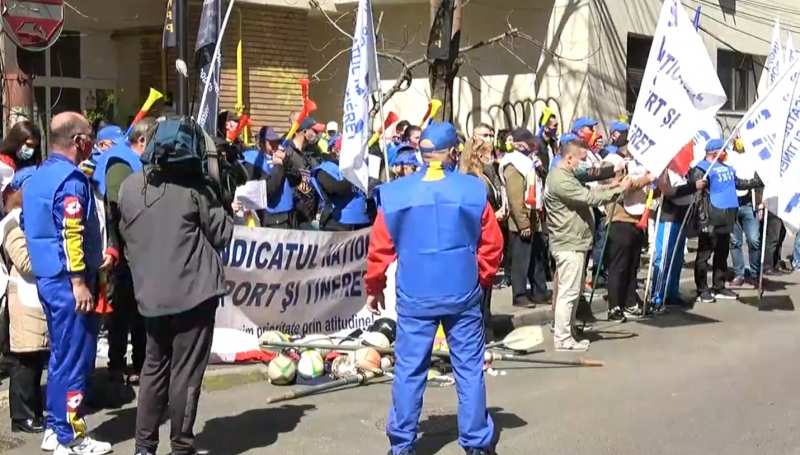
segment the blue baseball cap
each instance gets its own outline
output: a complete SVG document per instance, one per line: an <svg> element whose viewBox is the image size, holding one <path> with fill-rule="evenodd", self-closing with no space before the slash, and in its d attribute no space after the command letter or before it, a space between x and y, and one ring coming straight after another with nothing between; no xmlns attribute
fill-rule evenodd
<svg viewBox="0 0 800 455"><path fill-rule="evenodd" d="M717 138L716 139L712 139L708 141L705 147L705 152L709 152L722 149L725 145L723 139Z"/></svg>
<svg viewBox="0 0 800 455"><path fill-rule="evenodd" d="M26 182L32 175L36 168L35 166L28 166L23 168L16 171L13 176L11 183L11 187L14 192L19 191L23 187Z"/></svg>
<svg viewBox="0 0 800 455"><path fill-rule="evenodd" d="M458 146L460 142L459 137L455 128L450 122L437 122L429 125L421 134L419 144L419 149L421 153L428 153L447 150Z"/></svg>
<svg viewBox="0 0 800 455"><path fill-rule="evenodd" d="M626 123L621 121L615 121L610 125L609 132L611 133L628 131L629 127L630 126Z"/></svg>
<svg viewBox="0 0 800 455"><path fill-rule="evenodd" d="M264 126L259 130L258 137L258 142L271 141L277 141L281 139L280 137L272 127L268 126Z"/></svg>
<svg viewBox="0 0 800 455"><path fill-rule="evenodd" d="M613 154L618 152L618 147L612 144L611 144L604 147L605 151L609 154Z"/></svg>
<svg viewBox="0 0 800 455"><path fill-rule="evenodd" d="M299 125L298 131L303 131L311 129L316 132L324 132L326 125L319 123L311 117L306 117Z"/></svg>
<svg viewBox="0 0 800 455"><path fill-rule="evenodd" d="M559 144L560 146L564 146L567 142L574 141L579 139L578 136L573 133L564 133L566 134L562 134L559 140Z"/></svg>
<svg viewBox="0 0 800 455"><path fill-rule="evenodd" d="M406 165L421 166L421 164L418 160L415 153L406 153L408 152L399 154L395 159L394 165L401 166Z"/></svg>
<svg viewBox="0 0 800 455"><path fill-rule="evenodd" d="M584 127L591 127L596 126L598 122L594 119L590 117L580 117L574 121L572 127L572 131L575 132L579 130Z"/></svg>
<svg viewBox="0 0 800 455"><path fill-rule="evenodd" d="M115 125L110 125L105 127L98 131L95 141L96 142L110 141L114 144L124 143L126 140L124 133L120 127Z"/></svg>

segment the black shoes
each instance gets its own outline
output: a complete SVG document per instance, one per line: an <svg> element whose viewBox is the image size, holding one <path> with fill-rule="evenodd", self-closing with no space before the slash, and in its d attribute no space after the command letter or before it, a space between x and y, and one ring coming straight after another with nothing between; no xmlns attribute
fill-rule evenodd
<svg viewBox="0 0 800 455"><path fill-rule="evenodd" d="M26 433L33 434L40 433L44 432L45 428L43 421L40 419L28 419L24 420L13 420L11 427L12 432L17 433Z"/></svg>
<svg viewBox="0 0 800 455"><path fill-rule="evenodd" d="M618 306L608 311L607 317L608 321L627 322L627 318L625 314Z"/></svg>

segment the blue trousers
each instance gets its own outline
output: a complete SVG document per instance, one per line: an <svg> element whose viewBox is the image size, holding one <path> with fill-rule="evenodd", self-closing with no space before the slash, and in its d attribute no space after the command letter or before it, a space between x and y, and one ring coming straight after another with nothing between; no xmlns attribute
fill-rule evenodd
<svg viewBox="0 0 800 455"><path fill-rule="evenodd" d="M439 323L443 326L450 351L455 377L458 405L459 444L466 449L490 449L494 435L494 424L487 411L485 383L483 370L485 346L485 337L480 303L476 303L463 313L438 317L415 317L398 314L396 348L397 356L392 387L392 406L389 413L386 431L390 441L392 455L398 455L404 450L413 449L416 441L433 344Z"/></svg>
<svg viewBox="0 0 800 455"><path fill-rule="evenodd" d="M47 428L52 429L56 432L58 443L65 445L86 434L86 428L82 415L81 404L86 395L89 379L93 372L95 364L97 336L99 331L99 320L96 314L78 314L75 309L76 304L69 277L64 274L53 278L37 278L37 285L40 301L42 302L50 336L50 354L46 392Z"/></svg>
<svg viewBox="0 0 800 455"><path fill-rule="evenodd" d="M686 237L685 229L678 238L681 222L674 222L660 221L656 227L651 293L655 308L668 301L674 301L679 299L680 274L685 261L684 252ZM672 273L668 269L670 260L672 260ZM669 283L666 282L669 274Z"/></svg>
<svg viewBox="0 0 800 455"><path fill-rule="evenodd" d="M749 263L748 266L751 277L757 278L760 273L760 264L761 242L760 223L751 205L745 205L739 207L736 220L733 229L730 242L730 252L736 277L745 278L745 264L743 254L743 235L747 243Z"/></svg>

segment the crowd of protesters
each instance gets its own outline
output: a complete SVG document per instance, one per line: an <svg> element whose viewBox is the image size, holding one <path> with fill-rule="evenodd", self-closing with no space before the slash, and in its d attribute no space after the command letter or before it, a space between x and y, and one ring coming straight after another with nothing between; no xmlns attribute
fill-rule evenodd
<svg viewBox="0 0 800 455"><path fill-rule="evenodd" d="M698 249L694 269L697 302L739 298L732 289L757 285L762 268L759 249L766 242L765 274L784 273L800 266L800 243L796 243L790 266L779 257L786 231L778 217L770 217L765 230L761 226L764 210L759 176L743 180L725 161L726 154L742 150L726 150L721 138L713 138L705 147L705 156L683 174L670 169L658 176L649 174L627 151L628 125L622 121L611 122L606 135L593 118L580 117L565 128L554 114L546 114L535 131L520 127L498 131L484 123L458 135L458 164L449 171L472 175L485 183L487 200L504 235L503 272L495 280L494 288L511 287L512 306L554 305L552 328L556 351L586 351L590 344L583 334L596 319L586 296L592 288L607 288L608 320L621 321L666 312L669 305L689 306L678 288L688 238L698 237ZM285 134L298 119L299 112L292 112L284 125L262 126L251 140L234 139L249 179L266 181L267 207L248 211L236 200L229 208L237 224L282 229L349 231L372 226L380 205L380 186L388 181L403 178L426 168L420 150L420 138L425 126L402 120L384 129L382 139L369 148L370 159L381 160L380 172L371 176L367 191L362 191L341 173L338 164L342 141L337 122L320 123L310 117L300 120L296 134L283 146ZM81 445L68 445L44 419L44 405L37 388L49 354L48 324L40 307L23 303L16 279L9 281L5 316L3 368L11 375L10 404L13 429L26 432L46 432L42 449L67 453L106 453L109 445L86 438ZM66 138L57 127L49 136L81 159L79 168L90 180L109 214L102 232L107 246L101 269L120 260L113 253L121 245L118 196L125 180L137 166L111 166L107 157L131 150L129 165L143 154L154 119L144 119L126 136L118 126L99 121L90 129ZM109 378L122 386L138 383L145 361L145 326L134 296L131 269L116 266L109 283L114 309L104 316L109 345ZM20 213L23 186L43 160L41 131L28 121L16 124L0 144L0 163L16 171L3 194L5 214ZM2 257L11 277L33 274L22 221L3 223ZM229 111L219 115L219 137L231 137L241 119ZM483 293L484 320L489 321L492 291L488 286ZM651 288L642 289L638 274L652 267ZM87 122L67 121L70 134ZM130 334L132 364L126 357ZM649 251L650 261L642 261L643 253ZM732 273L728 267L728 255L733 259ZM742 253L746 244L749 261ZM99 301L97 312L104 313Z"/></svg>

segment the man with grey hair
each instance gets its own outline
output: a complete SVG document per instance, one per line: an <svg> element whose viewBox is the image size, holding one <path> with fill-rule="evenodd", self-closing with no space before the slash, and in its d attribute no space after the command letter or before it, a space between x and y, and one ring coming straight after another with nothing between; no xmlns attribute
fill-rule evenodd
<svg viewBox="0 0 800 455"><path fill-rule="evenodd" d="M590 190L576 178L576 174L582 167L587 155L588 145L584 141L572 140L565 143L561 149L561 159L550 172L546 181L544 195L544 203L548 218L546 225L550 240L550 249L556 263L557 291L555 306L554 344L556 351L586 351L589 347L589 340L578 341L573 337L572 326L583 286L586 270L586 255L591 251L594 235L594 214L592 208L615 200L630 187L631 183L627 177L611 188Z"/></svg>
<svg viewBox="0 0 800 455"><path fill-rule="evenodd" d="M59 455L110 453L111 445L87 437L82 404L86 395L90 376L94 369L99 321L95 309L99 272L111 262L102 249L103 240L91 181L77 165L91 154L93 145L91 124L77 112L66 112L54 116L51 125L49 157L30 176L23 192L20 225L25 234L32 272L36 279L36 288L46 316L51 346L47 383L47 428L41 448Z"/></svg>
<svg viewBox="0 0 800 455"><path fill-rule="evenodd" d="M104 199L109 250L114 256L113 273L109 275L108 291L112 311L107 320L108 336L108 367L110 377L116 382L122 383L127 375L127 383L138 384L140 374L144 361L146 340L143 317L138 312L131 273L126 260L124 241L119 230L119 194L122 183L127 177L142 168L140 157L145 149L147 138L156 123L154 118L146 117L136 123L128 139L130 144L118 144L109 149L98 158L93 178L97 182L97 186ZM128 369L126 357L129 333L132 347L132 367ZM124 388L119 388L119 393L123 394Z"/></svg>

